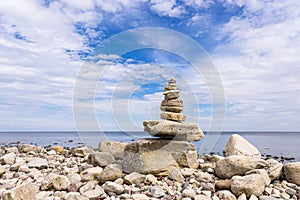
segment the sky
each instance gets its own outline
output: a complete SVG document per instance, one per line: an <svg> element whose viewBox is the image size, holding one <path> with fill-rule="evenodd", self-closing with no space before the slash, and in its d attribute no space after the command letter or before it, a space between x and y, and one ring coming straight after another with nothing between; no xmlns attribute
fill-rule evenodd
<svg viewBox="0 0 300 200"><path fill-rule="evenodd" d="M184 105L183 113L187 115L187 121L198 123L203 130L213 130L214 123L220 123L223 131L300 131L299 115L300 111L300 1L296 0L283 1L267 0L176 0L87 0L83 1L73 0L10 0L0 2L0 131L43 131L104 130L139 131L143 130L142 121L151 119L158 120L160 112L159 105L163 98L163 88L171 77L176 78ZM101 48L110 39L132 30L142 29L149 27L174 31L189 38L203 48L202 54L211 61L217 78L215 82L205 74L205 66L195 67L190 61L175 53L165 50L185 43L163 34L153 38L142 37L140 43L154 42L165 47L160 49L148 48L131 51L121 55L105 54ZM224 102L215 102L214 97L223 94L213 91L214 83L224 91ZM216 116L222 120L215 120L214 112L219 106L224 106L224 114ZM90 120L89 116L96 116L96 122ZM185 50L185 46L179 46L178 51ZM192 55L197 56L199 52L195 50Z"/></svg>

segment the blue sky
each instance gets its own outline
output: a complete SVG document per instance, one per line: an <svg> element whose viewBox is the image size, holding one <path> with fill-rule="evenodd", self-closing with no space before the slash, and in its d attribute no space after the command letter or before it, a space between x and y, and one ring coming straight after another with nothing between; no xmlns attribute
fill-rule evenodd
<svg viewBox="0 0 300 200"><path fill-rule="evenodd" d="M83 1L73 0L57 0L37 1L9 0L11 1L0 1L0 131L45 130L76 130L77 126L73 113L73 92L78 73L87 62L88 57L96 47L115 35L130 29L148 27L163 27L183 33L198 42L207 52L217 69L223 85L226 99L224 103L226 112L224 130L287 131L300 131L298 119L300 112L300 55L300 2L296 0L284 1L268 0L264 1L218 0L213 1L199 0L87 0ZM93 73L101 66L107 66L107 71L97 80L98 86L92 99L86 99L82 104L85 109L86 102L93 103L93 109L102 130L142 130L142 121L148 119L159 119L159 105L162 99L162 90L171 75L176 77L181 90L181 97L184 101L184 112L188 117L188 121L196 122L205 130L209 130L212 120L212 109L215 105L212 101L211 92L204 77L194 71L190 63L178 56L162 50L152 49L144 49L128 53L119 58L114 55L100 56L95 66L90 66L89 78L94 77ZM95 128L82 118L87 130Z"/></svg>

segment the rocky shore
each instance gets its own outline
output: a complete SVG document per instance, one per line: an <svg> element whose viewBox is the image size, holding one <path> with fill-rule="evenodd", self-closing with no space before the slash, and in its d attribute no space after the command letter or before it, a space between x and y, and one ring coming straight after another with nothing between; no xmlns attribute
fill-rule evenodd
<svg viewBox="0 0 300 200"><path fill-rule="evenodd" d="M300 162L290 163L281 163L271 158L263 158L258 149L238 134L232 134L226 145L224 157L216 155L197 155L197 148L192 142L197 141L205 136L196 123L186 121L186 115L182 114L183 108L183 102L179 97L179 90L175 80L172 77L164 89L164 99L161 103L161 120L149 120L143 122L144 130L156 138L144 139L127 143L108 141L102 141L97 150L84 146L69 150L59 146L54 146L47 148L26 144L15 146L0 147L0 200L75 200L122 199L145 200L149 199L220 200L253 200L300 199Z"/></svg>
<svg viewBox="0 0 300 200"><path fill-rule="evenodd" d="M40 200L61 199L72 200L105 199L133 199L137 200L148 199L193 199L198 200L215 199L238 200L248 199L255 200L300 199L300 163L281 163L271 158L262 158L258 150L252 145L239 135L232 135L227 143L225 157L214 155L202 155L191 168L185 167L170 170L169 174L164 175L146 174L135 172L127 173L123 171L123 157L127 144L118 142L108 141L101 142L97 150L86 147L80 147L68 150L58 146L54 146L47 149L39 146L24 144L17 146L0 147L0 199L5 200L26 200Z"/></svg>

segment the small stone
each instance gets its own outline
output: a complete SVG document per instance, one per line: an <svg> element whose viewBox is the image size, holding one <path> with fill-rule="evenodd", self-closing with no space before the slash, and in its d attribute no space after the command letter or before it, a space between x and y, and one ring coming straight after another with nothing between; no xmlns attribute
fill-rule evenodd
<svg viewBox="0 0 300 200"><path fill-rule="evenodd" d="M10 165L14 164L16 158L16 154L14 153L9 153L7 154L6 154L0 158L0 163L2 164L6 164Z"/></svg>
<svg viewBox="0 0 300 200"><path fill-rule="evenodd" d="M41 169L48 168L48 161L46 159L40 158L35 158L31 160L30 160L27 165L28 165L29 168L34 168Z"/></svg>
<svg viewBox="0 0 300 200"><path fill-rule="evenodd" d="M69 192L71 193L67 193L65 197L65 200L88 200L90 199L81 195L79 194L81 193L75 192Z"/></svg>
<svg viewBox="0 0 300 200"><path fill-rule="evenodd" d="M107 192L112 192L117 194L121 194L124 190L124 187L123 186L113 182L109 181L107 181L103 186L103 190L104 188L105 192L109 193Z"/></svg>
<svg viewBox="0 0 300 200"><path fill-rule="evenodd" d="M162 106L159 108L163 111L169 112L180 113L183 111L183 107L179 107L169 106Z"/></svg>
<svg viewBox="0 0 300 200"><path fill-rule="evenodd" d="M144 194L133 194L132 197L133 200L147 200L150 198Z"/></svg>
<svg viewBox="0 0 300 200"><path fill-rule="evenodd" d="M219 199L224 200L236 200L236 198L230 191L226 190L221 190L217 192L217 196L218 194Z"/></svg>
<svg viewBox="0 0 300 200"><path fill-rule="evenodd" d="M99 176L98 179L100 183L105 183L107 181L113 181L119 178L122 178L122 167L120 165L116 164L110 164L108 165L104 168L102 172Z"/></svg>
<svg viewBox="0 0 300 200"><path fill-rule="evenodd" d="M195 198L194 197L196 196L196 192L192 189L187 189L189 188L185 189L184 189L182 193L183 197Z"/></svg>
<svg viewBox="0 0 300 200"><path fill-rule="evenodd" d="M0 176L2 176L5 172L6 171L4 167L1 165L0 166Z"/></svg>
<svg viewBox="0 0 300 200"><path fill-rule="evenodd" d="M53 186L55 190L67 190L70 184L70 182L66 176L62 175L59 175L55 177L52 181Z"/></svg>
<svg viewBox="0 0 300 200"><path fill-rule="evenodd" d="M180 170L176 169L175 169L171 171L168 176L169 178L176 181L180 183L183 183L185 179L184 178L182 175Z"/></svg>
<svg viewBox="0 0 300 200"><path fill-rule="evenodd" d="M224 180L220 180L215 183L216 190L230 190L232 181L228 179Z"/></svg>
<svg viewBox="0 0 300 200"><path fill-rule="evenodd" d="M151 174L147 174L146 177L145 181L143 181L147 184L156 184L157 182L157 180L155 176Z"/></svg>
<svg viewBox="0 0 300 200"><path fill-rule="evenodd" d="M172 107L183 107L183 101L179 99L174 99L170 100L164 100L161 102L161 106L163 107L167 106Z"/></svg>
<svg viewBox="0 0 300 200"><path fill-rule="evenodd" d="M202 190L201 193L209 197L211 197L212 191L206 190Z"/></svg>
<svg viewBox="0 0 300 200"><path fill-rule="evenodd" d="M29 184L24 184L10 190L5 191L2 198L4 200L36 200L36 196L38 189L31 183L27 183Z"/></svg>
<svg viewBox="0 0 300 200"><path fill-rule="evenodd" d="M87 191L82 194L82 195L86 197L90 200L96 200L100 199L101 195L104 194L104 191L100 186L98 187L93 190Z"/></svg>
<svg viewBox="0 0 300 200"><path fill-rule="evenodd" d="M163 92L164 97L165 95L165 100L167 100L178 99L179 97L179 91L177 90L171 90Z"/></svg>
<svg viewBox="0 0 300 200"><path fill-rule="evenodd" d="M265 190L266 193L270 195L272 194L272 191L273 189L269 187L266 187Z"/></svg>
<svg viewBox="0 0 300 200"><path fill-rule="evenodd" d="M246 196L249 197L253 194L253 195L258 196L262 194L265 189L265 181L263 177L261 175L257 174L252 174L241 177L242 176L236 176L232 177L231 191L237 196L242 195L240 194L245 193Z"/></svg>
<svg viewBox="0 0 300 200"><path fill-rule="evenodd" d="M261 196L259 196L259 200L277 200L279 199L271 196L263 195Z"/></svg>
<svg viewBox="0 0 300 200"><path fill-rule="evenodd" d="M54 151L58 154L64 155L68 153L68 151L62 147L60 146L53 146L49 149L52 151ZM49 155L49 152L48 153Z"/></svg>
<svg viewBox="0 0 300 200"><path fill-rule="evenodd" d="M88 182L84 185L82 187L81 186L79 190L81 194L82 194L87 191L93 190L98 183L98 181L90 181Z"/></svg>
<svg viewBox="0 0 300 200"><path fill-rule="evenodd" d="M87 180L94 180L98 179L98 178L102 172L104 170L100 167L94 167L86 169L80 173L82 179ZM89 177L91 178L88 178Z"/></svg>
<svg viewBox="0 0 300 200"><path fill-rule="evenodd" d="M288 188L285 189L285 192L290 195L292 196L297 194L297 191L294 189L288 187Z"/></svg>
<svg viewBox="0 0 300 200"><path fill-rule="evenodd" d="M95 166L105 167L106 166L110 164L115 163L115 159L111 153L107 152L93 152L89 154L88 159L88 163L93 164Z"/></svg>
<svg viewBox="0 0 300 200"><path fill-rule="evenodd" d="M238 198L238 200L247 200L247 198L245 194L243 192Z"/></svg>
<svg viewBox="0 0 300 200"><path fill-rule="evenodd" d="M181 170L181 174L185 177L189 177L193 175L196 171L196 169L190 168L184 168L182 169Z"/></svg>
<svg viewBox="0 0 300 200"><path fill-rule="evenodd" d="M90 154L93 150L91 148L85 147L78 147L80 148L75 148L71 150L71 152L74 156L83 157L84 157Z"/></svg>
<svg viewBox="0 0 300 200"><path fill-rule="evenodd" d="M175 121L178 122L182 122L186 120L186 115L178 113L168 112L164 112L160 114L160 118L167 120Z"/></svg>
<svg viewBox="0 0 300 200"><path fill-rule="evenodd" d="M146 179L146 176L142 174L136 172L132 172L134 173L131 173L125 176L124 179L124 183L129 184L139 184L143 183Z"/></svg>
<svg viewBox="0 0 300 200"><path fill-rule="evenodd" d="M290 195L285 192L282 192L280 195L281 198L286 199L290 199Z"/></svg>
<svg viewBox="0 0 300 200"><path fill-rule="evenodd" d="M258 199L255 195L251 195L249 199L250 200L258 200Z"/></svg>
<svg viewBox="0 0 300 200"><path fill-rule="evenodd" d="M210 200L211 198L205 195L199 194L201 195L196 195L194 198L194 200Z"/></svg>
<svg viewBox="0 0 300 200"><path fill-rule="evenodd" d="M160 198L165 196L165 192L161 189L162 188L156 185L152 187L151 186L150 191L151 193L154 198Z"/></svg>

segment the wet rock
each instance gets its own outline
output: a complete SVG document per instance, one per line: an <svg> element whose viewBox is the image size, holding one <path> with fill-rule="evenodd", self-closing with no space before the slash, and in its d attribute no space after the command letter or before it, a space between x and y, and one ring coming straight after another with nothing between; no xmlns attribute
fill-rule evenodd
<svg viewBox="0 0 300 200"><path fill-rule="evenodd" d="M124 150L127 144L127 143L120 142L108 141L102 141L99 145L98 151L99 150L101 152L108 152L112 154L115 158L116 159L123 159L124 155Z"/></svg>
<svg viewBox="0 0 300 200"><path fill-rule="evenodd" d="M5 191L2 198L4 200L24 200L22 199L31 200L36 200L37 189L32 183L28 183L17 187L10 190Z"/></svg>
<svg viewBox="0 0 300 200"><path fill-rule="evenodd" d="M294 163L290 163L284 164L284 174L287 180L288 181L295 184L300 185L300 162L296 162Z"/></svg>
<svg viewBox="0 0 300 200"><path fill-rule="evenodd" d="M35 159L30 160L27 165L28 165L29 168L32 168L43 169L48 167L48 161L46 159L40 158L33 158Z"/></svg>
<svg viewBox="0 0 300 200"><path fill-rule="evenodd" d="M267 162L263 160L255 157L237 156L230 156L218 161L216 165L215 171L218 176L223 179L230 178L235 175L243 175L248 171L255 169L263 168L263 167L267 166Z"/></svg>
<svg viewBox="0 0 300 200"><path fill-rule="evenodd" d="M231 135L226 145L225 151L226 153L226 157L235 155L248 156L254 156L260 158L261 156L261 155L257 148L250 143L244 138L241 136L237 134L232 134L234 135Z"/></svg>
<svg viewBox="0 0 300 200"><path fill-rule="evenodd" d="M144 174L136 173L138 172L134 172L132 173L131 173L125 176L124 179L124 183L129 184L139 184L143 183L146 179L146 176Z"/></svg>
<svg viewBox="0 0 300 200"><path fill-rule="evenodd" d="M253 195L257 196L261 195L264 191L265 187L265 182L264 177L258 174L249 174L251 175L241 176L236 176L232 177L231 191L237 196L241 195L243 193L248 197L250 197L253 193Z"/></svg>
<svg viewBox="0 0 300 200"><path fill-rule="evenodd" d="M99 176L98 179L100 183L105 183L107 181L113 181L119 178L122 178L123 173L122 172L122 167L120 165L116 164L108 164L103 170Z"/></svg>
<svg viewBox="0 0 300 200"><path fill-rule="evenodd" d="M106 166L110 164L115 163L115 159L111 153L107 152L93 152L89 154L88 159L88 163L93 164L95 166L105 167Z"/></svg>

